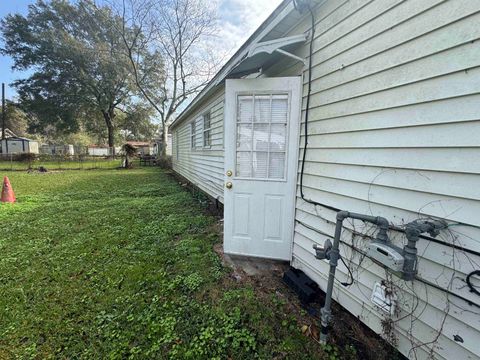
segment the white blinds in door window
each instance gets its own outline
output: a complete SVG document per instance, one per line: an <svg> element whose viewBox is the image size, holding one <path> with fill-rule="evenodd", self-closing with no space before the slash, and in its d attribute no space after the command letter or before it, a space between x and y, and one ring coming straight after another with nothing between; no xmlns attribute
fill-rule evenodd
<svg viewBox="0 0 480 360"><path fill-rule="evenodd" d="M236 176L246 178L285 179L285 170L288 112L288 94L263 94L261 95L241 95L237 97L237 131L236 154Z"/></svg>

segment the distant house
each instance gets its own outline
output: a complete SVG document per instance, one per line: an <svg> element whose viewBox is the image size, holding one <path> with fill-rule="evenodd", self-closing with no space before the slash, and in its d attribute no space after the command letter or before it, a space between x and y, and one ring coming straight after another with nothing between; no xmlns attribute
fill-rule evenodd
<svg viewBox="0 0 480 360"><path fill-rule="evenodd" d="M317 259L313 246L323 247L326 240L334 237L339 210L384 217L390 222L389 234L391 241L386 249L371 247L378 231L368 223L356 220L344 222L339 251L343 262L338 262L333 290L334 299L366 325L385 337L410 359L480 359L480 303L478 275L480 256L480 1L318 0L284 0L170 126L173 136L173 170L224 205L224 251L231 254L287 260L326 290L331 262ZM413 236L405 224L421 220L443 220L449 225L438 233L426 234L415 243L415 277L407 280L392 269L392 262L407 260L407 236Z"/></svg>
<svg viewBox="0 0 480 360"><path fill-rule="evenodd" d="M173 137L171 133L169 131L167 139L167 145L166 152L167 156L171 156L172 154L172 149ZM158 138L154 140L154 153L156 154L160 154L161 149L163 141L163 139L162 138Z"/></svg>
<svg viewBox="0 0 480 360"><path fill-rule="evenodd" d="M11 136L0 141L0 145L1 145L0 149L2 154L17 154L26 153L39 154L39 146L38 142L27 138L15 136Z"/></svg>
<svg viewBox="0 0 480 360"><path fill-rule="evenodd" d="M0 141L0 153L5 154L13 154L28 153L39 154L39 146L38 142L30 139L18 136L12 131L8 128L5 128L5 139ZM3 129L0 127L0 136L3 132Z"/></svg>
<svg viewBox="0 0 480 360"><path fill-rule="evenodd" d="M96 145L89 145L87 148L88 155L93 156L108 156L111 154L111 150L108 146Z"/></svg>
<svg viewBox="0 0 480 360"><path fill-rule="evenodd" d="M17 135L12 131L8 128L5 128L5 137L16 137ZM0 128L0 137L2 134L3 130L4 129Z"/></svg>
<svg viewBox="0 0 480 360"><path fill-rule="evenodd" d="M66 145L50 144L42 144L40 148L40 153L44 154L53 155L74 155L75 151L74 146L70 144Z"/></svg>
<svg viewBox="0 0 480 360"><path fill-rule="evenodd" d="M137 149L137 154L140 155L156 155L155 149L155 145L154 144L150 142L134 141L127 141L126 143L132 146Z"/></svg>

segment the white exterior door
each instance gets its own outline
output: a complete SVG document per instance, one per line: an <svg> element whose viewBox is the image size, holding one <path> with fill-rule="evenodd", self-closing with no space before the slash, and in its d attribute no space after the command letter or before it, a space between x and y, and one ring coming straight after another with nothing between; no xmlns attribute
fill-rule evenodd
<svg viewBox="0 0 480 360"><path fill-rule="evenodd" d="M286 260L290 260L293 242L294 209L296 177L297 170L300 115L301 85L301 77L226 80L225 127L224 249L225 253Z"/></svg>

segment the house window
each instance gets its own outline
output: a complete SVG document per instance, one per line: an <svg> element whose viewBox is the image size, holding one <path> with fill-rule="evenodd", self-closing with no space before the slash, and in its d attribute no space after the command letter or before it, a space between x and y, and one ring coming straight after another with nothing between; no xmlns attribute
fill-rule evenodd
<svg viewBox="0 0 480 360"><path fill-rule="evenodd" d="M210 112L208 112L203 115L203 146L207 148L211 146L211 116Z"/></svg>
<svg viewBox="0 0 480 360"><path fill-rule="evenodd" d="M195 121L192 121L190 124L190 138L191 148L194 149L195 149L196 145L196 136L195 132L196 130Z"/></svg>

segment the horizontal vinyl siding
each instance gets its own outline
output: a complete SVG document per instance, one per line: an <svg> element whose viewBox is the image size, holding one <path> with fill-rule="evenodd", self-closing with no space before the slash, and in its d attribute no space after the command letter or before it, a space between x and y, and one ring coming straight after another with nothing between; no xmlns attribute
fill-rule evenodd
<svg viewBox="0 0 480 360"><path fill-rule="evenodd" d="M405 283L393 275L392 280L396 288L400 313L393 317L398 348L410 358L427 358L430 354L439 359L480 359L480 309L459 298L438 289L447 289L474 304L480 305L480 297L470 292L464 282L466 275L479 267L480 257L460 248L480 252L480 24L480 3L467 0L440 1L366 0L335 1L329 0L316 10L316 34L314 42L308 149L305 166L304 189L305 197L345 210L388 217L393 224L401 226L420 217L438 217L456 225L441 233L437 239L458 248L423 239L418 242L420 280ZM361 254L376 230L361 222L345 221L340 254L350 263L356 281L350 288L335 285L334 298L347 309L380 334L386 316L370 302L373 284L389 277L385 269ZM328 262L314 259L313 243L323 245L325 238L333 237L336 212L303 202L298 188L295 232L292 265L303 270L325 289L328 275ZM268 76L297 74L302 66L286 58L266 71ZM405 240L404 233L391 231L392 241L402 247ZM343 264L338 264L337 279L346 281L349 273ZM287 35L300 33L308 29L310 23L306 19ZM295 53L300 56L308 56L308 47L304 46ZM304 126L302 122L300 160L303 154ZM461 336L463 343L454 341L455 334ZM308 86L305 82L303 108Z"/></svg>
<svg viewBox="0 0 480 360"><path fill-rule="evenodd" d="M224 96L222 89L210 98L205 100L200 109L173 129L173 153L172 158L173 170L188 180L206 193L222 202L223 202L223 180L224 164L223 135L223 118ZM203 121L201 117L206 111L210 111L211 119L211 128L210 132L211 140L211 145L208 149L203 147ZM196 124L195 149L191 148L191 124L193 120Z"/></svg>

